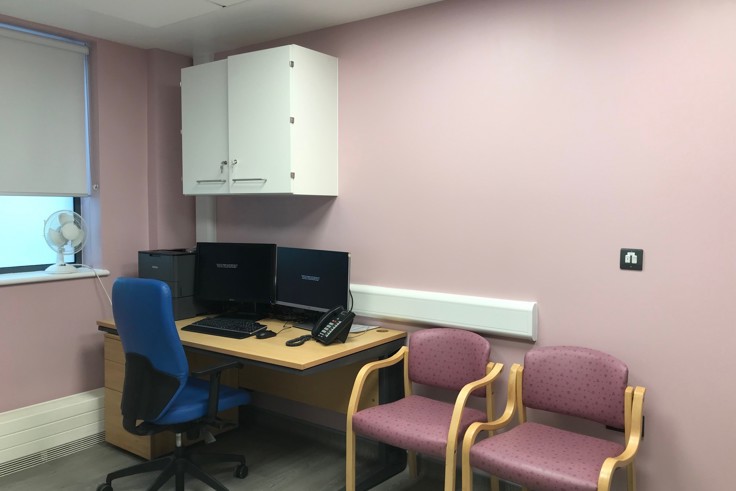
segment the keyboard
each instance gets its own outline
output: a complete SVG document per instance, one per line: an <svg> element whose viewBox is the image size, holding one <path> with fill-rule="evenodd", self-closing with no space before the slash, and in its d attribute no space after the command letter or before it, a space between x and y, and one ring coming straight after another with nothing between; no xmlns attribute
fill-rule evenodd
<svg viewBox="0 0 736 491"><path fill-rule="evenodd" d="M227 317L208 317L183 327L182 330L195 332L238 339L242 339L253 335L260 331L265 330L267 326L256 321L248 319Z"/></svg>

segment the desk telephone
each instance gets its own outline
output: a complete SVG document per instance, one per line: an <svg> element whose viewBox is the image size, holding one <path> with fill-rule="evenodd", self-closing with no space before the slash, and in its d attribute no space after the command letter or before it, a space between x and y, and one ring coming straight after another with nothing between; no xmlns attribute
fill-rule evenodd
<svg viewBox="0 0 736 491"><path fill-rule="evenodd" d="M344 310L342 306L338 306L325 313L316 323L312 331L312 337L321 343L327 345L337 340L344 343L349 333L355 317L354 313L350 311Z"/></svg>
<svg viewBox="0 0 736 491"><path fill-rule="evenodd" d="M295 338L286 342L286 346L300 346L310 339L314 339L324 345L328 345L338 340L344 343L350 331L355 315L353 312L344 310L342 305L334 308L322 315L313 328L311 334Z"/></svg>

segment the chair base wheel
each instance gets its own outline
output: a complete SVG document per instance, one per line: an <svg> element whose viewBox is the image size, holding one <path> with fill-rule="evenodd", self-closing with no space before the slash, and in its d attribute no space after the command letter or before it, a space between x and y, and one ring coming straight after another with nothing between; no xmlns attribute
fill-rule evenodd
<svg viewBox="0 0 736 491"><path fill-rule="evenodd" d="M238 478L243 479L248 475L248 468L246 465L242 464L243 465L240 465L235 469L234 476Z"/></svg>
<svg viewBox="0 0 736 491"><path fill-rule="evenodd" d="M113 489L111 485L107 483L103 483L98 486L96 491L113 491Z"/></svg>

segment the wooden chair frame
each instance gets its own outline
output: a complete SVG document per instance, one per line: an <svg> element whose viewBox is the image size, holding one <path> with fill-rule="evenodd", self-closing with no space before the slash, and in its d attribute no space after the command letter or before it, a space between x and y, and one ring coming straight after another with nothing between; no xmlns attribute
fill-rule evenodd
<svg viewBox="0 0 736 491"><path fill-rule="evenodd" d="M409 378L408 362L409 350L405 345L391 357L366 364L361 369L356 377L347 410L346 435L346 491L355 491L355 483L356 475L355 470L356 438L352 423L353 415L357 412L363 388L369 375L377 370L403 362L404 384L404 391L405 397L412 394L412 384ZM480 379L465 385L459 392L455 402L448 434L445 462L445 481L444 490L449 491L455 491L456 460L458 445L458 433L462 412L471 393L484 386L486 387L486 414L489 420L493 417L492 383L498 376L503 368L503 364L499 363L489 362L486 367L486 376ZM417 463L416 452L407 450L409 471L412 478L417 476Z"/></svg>
<svg viewBox="0 0 736 491"><path fill-rule="evenodd" d="M625 447L622 453L617 456L608 458L604 461L599 476L597 487L598 491L610 491L614 471L620 467L627 467L628 491L636 491L634 460L643 435L643 404L645 388L640 386L634 387L630 386L625 389L624 408L624 433ZM522 379L523 367L519 364L513 364L510 371L506 406L502 416L497 419L484 423L473 423L466 432L463 440L461 453L462 463L462 491L471 491L473 477L470 462L470 450L481 431L492 432L507 426L516 412L519 425L526 422L526 409L522 402ZM492 491L498 491L497 479L492 479Z"/></svg>

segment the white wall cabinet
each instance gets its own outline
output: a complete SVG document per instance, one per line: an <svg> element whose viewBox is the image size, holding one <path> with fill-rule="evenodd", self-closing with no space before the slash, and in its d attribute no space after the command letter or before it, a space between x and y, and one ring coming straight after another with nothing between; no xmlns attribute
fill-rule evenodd
<svg viewBox="0 0 736 491"><path fill-rule="evenodd" d="M337 195L337 58L294 45L290 45L232 56L226 59L182 69L182 111L183 193L189 195L254 194Z"/></svg>

